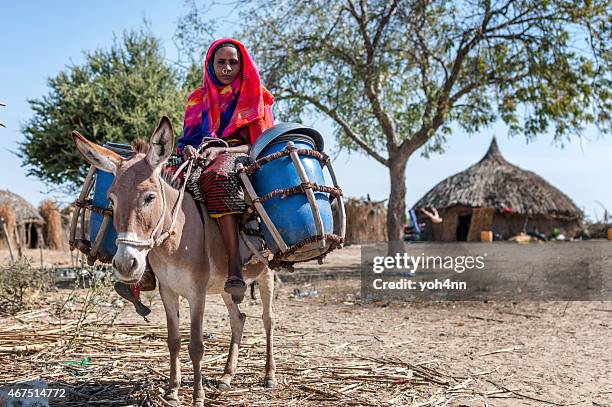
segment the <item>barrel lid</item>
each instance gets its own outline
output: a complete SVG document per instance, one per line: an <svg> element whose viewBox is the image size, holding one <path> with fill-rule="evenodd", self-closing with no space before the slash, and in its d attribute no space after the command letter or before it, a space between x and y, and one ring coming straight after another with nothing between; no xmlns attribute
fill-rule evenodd
<svg viewBox="0 0 612 407"><path fill-rule="evenodd" d="M259 154L271 143L278 138L287 134L295 134L308 136L314 140L316 151L323 152L324 144L322 135L316 130L298 123L287 122L285 123L279 123L264 132L255 142L250 151L250 159L253 161L259 158Z"/></svg>

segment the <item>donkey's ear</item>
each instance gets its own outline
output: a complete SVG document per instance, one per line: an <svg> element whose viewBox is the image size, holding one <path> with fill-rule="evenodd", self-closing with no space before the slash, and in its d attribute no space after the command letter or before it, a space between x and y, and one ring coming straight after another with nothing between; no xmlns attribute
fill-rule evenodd
<svg viewBox="0 0 612 407"><path fill-rule="evenodd" d="M115 174L123 158L118 154L110 150L88 140L77 131L76 130L72 132L72 136L78 151L91 165L101 170Z"/></svg>
<svg viewBox="0 0 612 407"><path fill-rule="evenodd" d="M174 139L172 126L169 119L165 116L163 116L160 121L150 140L150 148L146 156L147 161L151 167L156 168L166 162L172 153L174 145Z"/></svg>

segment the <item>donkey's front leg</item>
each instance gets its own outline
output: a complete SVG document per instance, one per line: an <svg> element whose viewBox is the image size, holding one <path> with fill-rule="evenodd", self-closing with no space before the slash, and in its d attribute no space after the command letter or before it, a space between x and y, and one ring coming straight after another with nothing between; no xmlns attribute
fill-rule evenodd
<svg viewBox="0 0 612 407"><path fill-rule="evenodd" d="M178 394L178 390L180 386L181 378L179 357L181 342L179 326L179 305L178 296L166 286L160 284L159 290L166 314L168 335L167 340L170 356L170 375L169 386L165 395L165 399L170 405L179 406Z"/></svg>
<svg viewBox="0 0 612 407"><path fill-rule="evenodd" d="M264 383L264 387L271 388L276 387L274 354L273 339L275 322L274 321L273 307L274 289L274 271L270 269L266 269L260 276L258 279L260 290L259 289L262 302L262 315L266 336L266 361Z"/></svg>
<svg viewBox="0 0 612 407"><path fill-rule="evenodd" d="M239 347L242 339L244 324L247 316L241 312L238 305L234 302L229 294L221 293L229 314L231 331L231 341L223 376L219 380L218 388L223 390L229 388L231 384L231 381L235 374L237 366L237 362Z"/></svg>
<svg viewBox="0 0 612 407"><path fill-rule="evenodd" d="M188 348L190 357L192 361L194 374L193 407L204 407L204 394L202 381L201 362L204 350L202 335L203 316L205 304L205 294L198 293L189 298L190 314L190 340Z"/></svg>

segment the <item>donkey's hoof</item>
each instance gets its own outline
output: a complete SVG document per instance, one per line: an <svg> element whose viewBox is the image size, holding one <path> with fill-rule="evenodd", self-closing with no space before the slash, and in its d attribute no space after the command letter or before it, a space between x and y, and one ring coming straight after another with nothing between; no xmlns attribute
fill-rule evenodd
<svg viewBox="0 0 612 407"><path fill-rule="evenodd" d="M204 407L204 400L202 399L195 399L194 401L193 399L192 407Z"/></svg>
<svg viewBox="0 0 612 407"><path fill-rule="evenodd" d="M178 407L180 406L178 398L178 391L170 391L166 391L164 395L164 402L168 405L174 407Z"/></svg>
<svg viewBox="0 0 612 407"><path fill-rule="evenodd" d="M264 387L267 388L271 389L276 388L277 384L276 380L271 378L265 378L264 381Z"/></svg>
<svg viewBox="0 0 612 407"><path fill-rule="evenodd" d="M228 383L221 381L219 381L217 385L217 389L225 391L231 389L231 385Z"/></svg>
<svg viewBox="0 0 612 407"><path fill-rule="evenodd" d="M176 407L180 407L180 405L178 399L164 397L164 401L167 406Z"/></svg>

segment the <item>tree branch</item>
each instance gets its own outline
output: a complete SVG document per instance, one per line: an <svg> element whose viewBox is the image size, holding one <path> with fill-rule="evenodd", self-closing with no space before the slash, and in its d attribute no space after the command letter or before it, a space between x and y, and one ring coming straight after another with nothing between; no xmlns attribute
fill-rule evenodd
<svg viewBox="0 0 612 407"><path fill-rule="evenodd" d="M281 90L291 95L290 97L285 97L281 99L296 99L305 101L311 104L334 120L344 131L346 135L366 152L380 163L388 167L389 165L389 160L385 158L378 153L362 138L358 134L354 132L349 123L337 114L335 110L330 108L322 103L317 99L304 94L298 93L291 89L287 88Z"/></svg>
<svg viewBox="0 0 612 407"><path fill-rule="evenodd" d="M397 148L397 137L392 119L382 106L379 97L378 91L375 85L375 80L373 68L373 64L375 49L367 30L367 8L363 1L360 1L361 15L356 10L352 0L347 0L349 7L349 11L357 23L366 49L366 59L364 84L366 95L372 106L373 111L383 130L387 143L387 149L390 157L394 155Z"/></svg>

